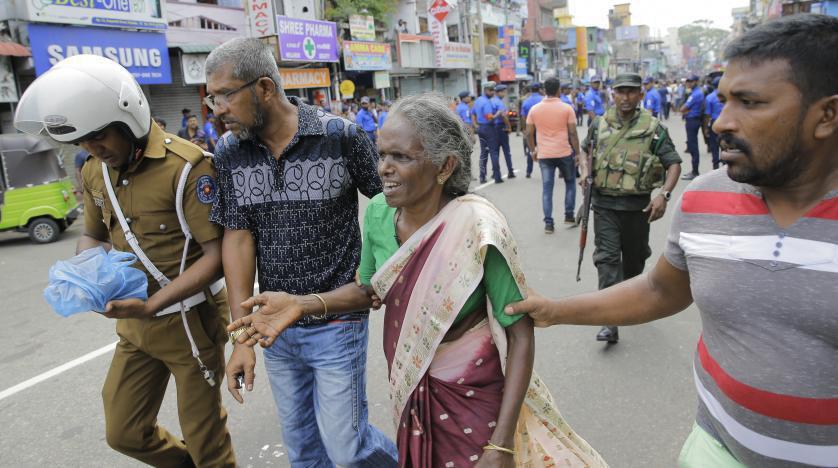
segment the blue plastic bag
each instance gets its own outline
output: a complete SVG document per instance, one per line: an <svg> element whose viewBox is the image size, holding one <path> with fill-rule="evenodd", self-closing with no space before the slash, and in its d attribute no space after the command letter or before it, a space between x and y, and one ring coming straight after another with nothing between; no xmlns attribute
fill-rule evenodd
<svg viewBox="0 0 838 468"><path fill-rule="evenodd" d="M86 250L67 260L57 262L49 269L49 282L43 296L56 313L65 317L81 312L92 311L103 312L108 301L132 298L147 300L147 278L144 272L130 266L138 260L134 254L111 249L108 253L101 247Z"/></svg>

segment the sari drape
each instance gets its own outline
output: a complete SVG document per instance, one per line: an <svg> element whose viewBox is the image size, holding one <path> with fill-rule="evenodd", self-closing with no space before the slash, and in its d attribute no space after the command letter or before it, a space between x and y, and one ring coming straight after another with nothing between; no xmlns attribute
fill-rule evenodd
<svg viewBox="0 0 838 468"><path fill-rule="evenodd" d="M384 350L388 365L392 417L396 427L401 466L420 467L452 467L471 466L478 460L495 427L502 397L507 347L505 331L493 316L488 301L484 318L456 338L444 341L463 305L482 280L484 260L488 246L494 246L505 257L522 296L526 293L525 279L519 264L516 245L503 215L485 199L474 195L466 195L449 202L433 219L411 236L372 278L372 286L385 303L384 332ZM548 390L534 372L516 428L516 465L528 467L603 467L608 465L561 417Z"/></svg>

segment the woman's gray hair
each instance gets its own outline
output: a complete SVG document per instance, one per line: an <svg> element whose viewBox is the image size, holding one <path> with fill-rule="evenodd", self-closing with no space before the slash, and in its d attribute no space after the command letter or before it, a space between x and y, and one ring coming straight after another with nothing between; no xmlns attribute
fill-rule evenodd
<svg viewBox="0 0 838 468"><path fill-rule="evenodd" d="M224 43L213 50L206 59L205 72L207 77L224 67L232 64L232 78L247 82L263 77L270 77L277 86L278 91L282 93L282 84L276 60L270 47L258 39L252 38L235 38Z"/></svg>
<svg viewBox="0 0 838 468"><path fill-rule="evenodd" d="M450 155L457 159L457 164L452 174L444 185L443 190L446 194L457 196L467 193L471 180L471 157L473 145L461 119L448 106L450 99L437 92L429 92L398 99L392 106L389 114L391 119L399 115L412 125L420 139L424 149L425 156L437 167L442 167Z"/></svg>

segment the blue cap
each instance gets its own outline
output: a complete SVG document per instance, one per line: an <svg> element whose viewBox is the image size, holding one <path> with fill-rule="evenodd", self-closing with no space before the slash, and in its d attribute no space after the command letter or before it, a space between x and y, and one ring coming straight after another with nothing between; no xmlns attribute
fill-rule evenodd
<svg viewBox="0 0 838 468"><path fill-rule="evenodd" d="M694 75L690 75L687 79L687 81L698 81L699 79L699 77L698 76L693 74Z"/></svg>
<svg viewBox="0 0 838 468"><path fill-rule="evenodd" d="M458 96L461 100L462 99L469 96L469 92L467 91L463 91L458 94Z"/></svg>
<svg viewBox="0 0 838 468"><path fill-rule="evenodd" d="M647 77L643 79L643 84L647 84L652 83L656 80L652 77Z"/></svg>
<svg viewBox="0 0 838 468"><path fill-rule="evenodd" d="M589 79L590 83L600 82L602 81L600 77L596 76L593 77Z"/></svg>
<svg viewBox="0 0 838 468"><path fill-rule="evenodd" d="M499 84L495 86L495 91L504 91L507 87L507 86L503 84Z"/></svg>
<svg viewBox="0 0 838 468"><path fill-rule="evenodd" d="M530 84L531 89L534 90L539 90L541 87L541 83L537 82L534 82Z"/></svg>

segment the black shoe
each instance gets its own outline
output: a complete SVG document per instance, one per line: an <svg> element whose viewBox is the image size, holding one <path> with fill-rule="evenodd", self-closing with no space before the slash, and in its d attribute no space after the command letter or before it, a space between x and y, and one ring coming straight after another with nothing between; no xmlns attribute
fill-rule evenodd
<svg viewBox="0 0 838 468"><path fill-rule="evenodd" d="M512 172L509 173L507 178L509 179L516 178L516 175Z"/></svg>
<svg viewBox="0 0 838 468"><path fill-rule="evenodd" d="M530 177L531 179L531 174L526 174L526 175L525 177L529 179Z"/></svg>
<svg viewBox="0 0 838 468"><path fill-rule="evenodd" d="M609 343L617 343L619 339L618 327L614 326L615 327L603 326L596 336L596 341L605 341Z"/></svg>
<svg viewBox="0 0 838 468"><path fill-rule="evenodd" d="M484 178L480 178L479 183L482 184L486 183L486 179Z"/></svg>
<svg viewBox="0 0 838 468"><path fill-rule="evenodd" d="M549 234L553 234L554 232L554 225L552 224L545 224L545 228L544 229L545 233Z"/></svg>
<svg viewBox="0 0 838 468"><path fill-rule="evenodd" d="M502 179L496 179L494 182L497 184L504 183L504 180Z"/></svg>
<svg viewBox="0 0 838 468"><path fill-rule="evenodd" d="M681 177L682 180L692 180L699 176L698 175L697 173L688 173Z"/></svg>
<svg viewBox="0 0 838 468"><path fill-rule="evenodd" d="M576 223L575 217L571 215L570 216L566 216L565 215L564 224L575 225Z"/></svg>

